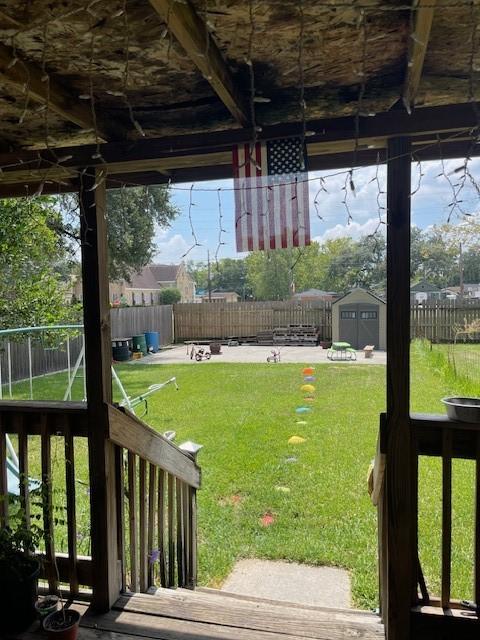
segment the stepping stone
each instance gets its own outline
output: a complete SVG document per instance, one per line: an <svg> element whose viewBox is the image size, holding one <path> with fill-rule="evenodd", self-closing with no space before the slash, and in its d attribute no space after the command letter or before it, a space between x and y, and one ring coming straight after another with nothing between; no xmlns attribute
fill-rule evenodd
<svg viewBox="0 0 480 640"><path fill-rule="evenodd" d="M222 586L222 590L227 592L301 604L325 607L347 608L351 607L351 596L350 577L347 571L333 567L319 567L281 561L274 561L250 559L245 559L236 563L232 572Z"/></svg>

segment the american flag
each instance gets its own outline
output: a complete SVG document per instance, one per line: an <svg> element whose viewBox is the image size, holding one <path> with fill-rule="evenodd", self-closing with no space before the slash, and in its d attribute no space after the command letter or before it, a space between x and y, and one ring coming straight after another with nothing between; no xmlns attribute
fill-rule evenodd
<svg viewBox="0 0 480 640"><path fill-rule="evenodd" d="M310 231L308 185L305 148L301 138L285 138L271 141L240 145L233 149L233 163L234 177L236 246L238 252L305 246L310 244Z"/></svg>

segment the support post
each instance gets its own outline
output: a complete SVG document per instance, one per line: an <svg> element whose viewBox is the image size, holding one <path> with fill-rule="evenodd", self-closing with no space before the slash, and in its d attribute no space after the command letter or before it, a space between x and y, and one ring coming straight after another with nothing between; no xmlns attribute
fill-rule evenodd
<svg viewBox="0 0 480 640"><path fill-rule="evenodd" d="M410 636L410 611L416 594L417 520L415 500L413 448L409 421L410 349L410 240L411 144L408 137L388 139L387 177L387 411L386 506L386 529L387 561L384 605L386 609L386 640L407 640Z"/></svg>
<svg viewBox="0 0 480 640"><path fill-rule="evenodd" d="M105 183L93 167L83 172L80 190L80 204L85 350L85 378L89 423L88 443L89 452L91 529L91 541L94 578L92 606L98 611L107 611L119 596L121 583L120 569L118 560L115 485L115 464L114 445L109 440L108 406L112 400L110 318L108 287L108 263L106 219L106 194Z"/></svg>

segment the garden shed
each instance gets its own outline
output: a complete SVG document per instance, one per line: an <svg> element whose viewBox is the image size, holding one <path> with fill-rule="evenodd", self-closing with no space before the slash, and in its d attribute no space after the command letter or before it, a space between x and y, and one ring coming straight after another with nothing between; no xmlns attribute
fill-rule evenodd
<svg viewBox="0 0 480 640"><path fill-rule="evenodd" d="M368 345L374 345L377 349L386 350L386 304L384 300L372 293L362 288L356 288L332 303L332 342L348 342L356 349L361 349Z"/></svg>

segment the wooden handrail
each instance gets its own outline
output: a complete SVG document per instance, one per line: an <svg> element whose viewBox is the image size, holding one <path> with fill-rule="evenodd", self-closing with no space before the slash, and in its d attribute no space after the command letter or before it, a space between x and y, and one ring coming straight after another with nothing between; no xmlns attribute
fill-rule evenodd
<svg viewBox="0 0 480 640"><path fill-rule="evenodd" d="M109 404L108 408L109 420L109 437L112 442L167 472L192 487L199 488L201 483L201 471L194 461L191 455L181 450L177 446L143 422L127 410L121 410Z"/></svg>
<svg viewBox="0 0 480 640"><path fill-rule="evenodd" d="M72 436L83 437L88 436L88 420L86 403L78 402L32 401L10 401L0 401L0 415L2 419L2 429L5 433L18 434L19 430L19 425L23 423L26 435L42 435L42 416L48 415L48 420L46 425L49 435L55 435L59 433L63 433L70 427Z"/></svg>

